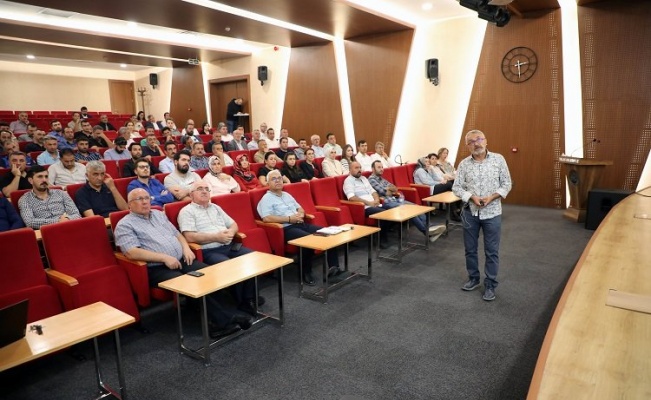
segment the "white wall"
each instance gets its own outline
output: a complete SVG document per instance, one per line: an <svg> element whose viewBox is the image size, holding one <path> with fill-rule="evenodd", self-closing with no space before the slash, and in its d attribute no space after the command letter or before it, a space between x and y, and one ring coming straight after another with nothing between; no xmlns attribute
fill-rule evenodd
<svg viewBox="0 0 651 400"><path fill-rule="evenodd" d="M268 126L276 128L276 132L279 133L283 114L291 49L279 46L277 51L272 46L259 51L249 56L225 60L204 66L204 78L206 82L213 79L218 79L249 74L250 78L251 97L250 101L251 125L252 129L258 127L262 121L267 122ZM268 79L262 87L257 79L257 67L262 65L268 66ZM210 110L208 98L207 100L208 110ZM219 121L211 121L213 125Z"/></svg>
<svg viewBox="0 0 651 400"><path fill-rule="evenodd" d="M90 111L111 111L108 84L108 79L134 81L134 72L72 67L64 67L31 63L0 61L0 93L7 94L0 97L0 110L7 110L31 111L40 110L53 110L60 111L77 110L82 106L87 106Z"/></svg>
<svg viewBox="0 0 651 400"><path fill-rule="evenodd" d="M403 162L415 162L418 158L445 146L450 149L449 160L456 164L465 154L460 157L456 154L469 103L486 27L486 22L474 17L470 17L448 20L416 28L411 50L391 148L392 158L400 154ZM439 61L439 85L435 86L426 78L425 61L436 57Z"/></svg>
<svg viewBox="0 0 651 400"><path fill-rule="evenodd" d="M153 114L157 121L163 119L164 112L169 112L171 101L172 73L172 68L153 68L135 72L135 78L134 87L136 91L140 88L146 88L145 97L145 109L146 115ZM149 84L149 73L156 73L158 76L158 84L155 89ZM137 93L137 111L142 110L142 97Z"/></svg>

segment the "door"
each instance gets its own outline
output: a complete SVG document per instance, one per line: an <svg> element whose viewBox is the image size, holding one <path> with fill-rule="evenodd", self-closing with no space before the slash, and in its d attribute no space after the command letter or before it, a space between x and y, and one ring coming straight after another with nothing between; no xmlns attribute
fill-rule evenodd
<svg viewBox="0 0 651 400"><path fill-rule="evenodd" d="M228 104L232 99L240 97L243 99L242 112L250 114L249 92L249 82L248 77L236 77L210 81L211 114L212 122L213 126L217 126L218 122L226 122L226 112ZM243 125L245 132L250 132L251 123L250 122L251 116L240 118L240 124Z"/></svg>
<svg viewBox="0 0 651 400"><path fill-rule="evenodd" d="M134 83L131 81L125 81L109 80L109 88L111 107L112 114L135 114L136 112Z"/></svg>

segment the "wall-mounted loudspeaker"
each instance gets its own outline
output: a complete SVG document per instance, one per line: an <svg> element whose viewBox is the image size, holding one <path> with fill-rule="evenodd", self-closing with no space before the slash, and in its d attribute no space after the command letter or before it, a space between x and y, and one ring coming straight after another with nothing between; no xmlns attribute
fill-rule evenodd
<svg viewBox="0 0 651 400"><path fill-rule="evenodd" d="M261 85L264 85L264 81L268 80L268 70L267 66L259 66L258 69L258 79L261 83Z"/></svg>
<svg viewBox="0 0 651 400"><path fill-rule="evenodd" d="M438 85L439 81L439 75L438 66L439 68L438 59L433 58L435 59L430 59L426 60L426 73L427 77L433 85Z"/></svg>
<svg viewBox="0 0 651 400"><path fill-rule="evenodd" d="M154 87L155 88L158 84L158 75L155 73L150 73L149 78L150 85Z"/></svg>

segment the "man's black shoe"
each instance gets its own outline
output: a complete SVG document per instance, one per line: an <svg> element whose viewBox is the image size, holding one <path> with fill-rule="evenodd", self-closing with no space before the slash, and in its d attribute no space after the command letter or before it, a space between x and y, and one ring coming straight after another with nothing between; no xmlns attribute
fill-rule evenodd
<svg viewBox="0 0 651 400"><path fill-rule="evenodd" d="M331 266L328 271L328 277L333 277L338 275L343 271L341 270L340 270L338 266Z"/></svg>
<svg viewBox="0 0 651 400"><path fill-rule="evenodd" d="M255 306L255 303L253 299L251 299L246 301L238 306L238 309L252 316L256 316L257 314Z"/></svg>
<svg viewBox="0 0 651 400"><path fill-rule="evenodd" d="M315 279L311 271L307 272L306 271L303 275L303 281L306 285L310 286L314 286L316 283Z"/></svg>
<svg viewBox="0 0 651 400"><path fill-rule="evenodd" d="M215 326L211 326L209 330L209 334L212 339L218 340L225 337L230 335L240 330L239 326L234 324L230 324L223 328L219 328Z"/></svg>
<svg viewBox="0 0 651 400"><path fill-rule="evenodd" d="M235 314L231 319L231 323L237 324L242 330L248 330L252 325L251 317L246 315L240 314Z"/></svg>

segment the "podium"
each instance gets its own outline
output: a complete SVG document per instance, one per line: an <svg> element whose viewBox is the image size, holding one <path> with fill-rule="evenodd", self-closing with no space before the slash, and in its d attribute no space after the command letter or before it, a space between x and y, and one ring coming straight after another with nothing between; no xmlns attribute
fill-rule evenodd
<svg viewBox="0 0 651 400"><path fill-rule="evenodd" d="M586 210L588 194L598 183L601 175L605 167L613 164L613 161L605 161L595 160L566 156L560 156L559 161L563 166L568 183L570 195L570 204L564 213L563 217L575 222L584 222L586 217Z"/></svg>

